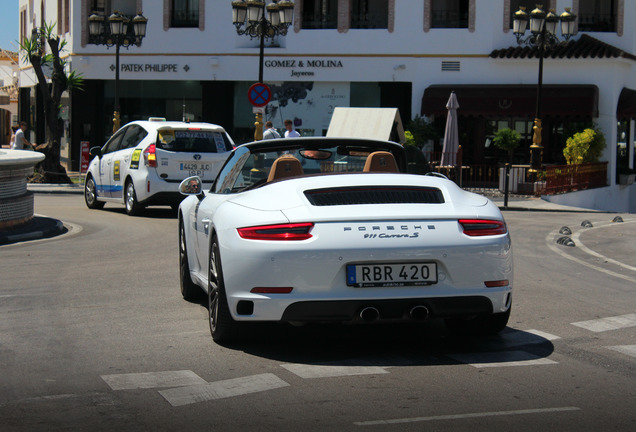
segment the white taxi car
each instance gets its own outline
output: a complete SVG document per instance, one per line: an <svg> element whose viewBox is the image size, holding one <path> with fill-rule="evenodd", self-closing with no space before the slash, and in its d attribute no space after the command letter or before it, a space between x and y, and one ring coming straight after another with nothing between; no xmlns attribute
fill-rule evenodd
<svg viewBox="0 0 636 432"><path fill-rule="evenodd" d="M232 139L221 126L207 123L189 123L177 121L167 121L162 118L152 118L147 121L134 121L125 125L114 134L103 147L94 147L90 149L91 160L85 180L85 201L87 206L92 209L102 208L106 202L120 203L125 205L126 211L129 215L135 215L147 205L170 205L175 209L183 198L179 191L179 184L185 177L198 176L205 182L211 184L234 146Z"/></svg>

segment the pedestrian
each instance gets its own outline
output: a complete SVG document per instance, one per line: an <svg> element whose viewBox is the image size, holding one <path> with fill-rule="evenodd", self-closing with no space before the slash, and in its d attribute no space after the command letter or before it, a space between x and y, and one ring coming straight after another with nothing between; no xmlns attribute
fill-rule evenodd
<svg viewBox="0 0 636 432"><path fill-rule="evenodd" d="M285 128L287 129L284 135L286 139L287 138L292 138L299 137L301 136L299 132L295 130L293 124L292 120L288 119L284 121Z"/></svg>
<svg viewBox="0 0 636 432"><path fill-rule="evenodd" d="M11 126L10 131L10 137L9 148L13 148L13 147L15 140L15 135L16 131L18 128L18 126Z"/></svg>
<svg viewBox="0 0 636 432"><path fill-rule="evenodd" d="M280 134L277 131L273 126L273 125L272 121L267 121L265 124L266 129L264 133L263 134L263 140L279 138L281 138Z"/></svg>
<svg viewBox="0 0 636 432"><path fill-rule="evenodd" d="M15 133L15 137L11 147L11 149L18 150L30 150L35 148L35 145L31 143L26 139L25 134L27 130L27 123L23 121L19 122L19 127Z"/></svg>

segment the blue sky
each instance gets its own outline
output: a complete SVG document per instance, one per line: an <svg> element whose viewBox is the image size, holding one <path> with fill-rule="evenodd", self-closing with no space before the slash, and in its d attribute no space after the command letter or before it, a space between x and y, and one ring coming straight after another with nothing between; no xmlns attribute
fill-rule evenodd
<svg viewBox="0 0 636 432"><path fill-rule="evenodd" d="M19 0L2 0L2 13L0 16L0 47L10 51L18 51L17 42L19 31L19 15L18 11L19 5Z"/></svg>

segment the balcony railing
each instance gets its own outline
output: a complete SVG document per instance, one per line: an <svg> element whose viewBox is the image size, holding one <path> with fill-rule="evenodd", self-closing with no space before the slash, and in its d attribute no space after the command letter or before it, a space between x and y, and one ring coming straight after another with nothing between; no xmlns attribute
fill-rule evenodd
<svg viewBox="0 0 636 432"><path fill-rule="evenodd" d="M545 188L538 193L549 195L573 191L582 190L607 186L607 162L601 162L597 163L589 163L570 165L547 166L545 169Z"/></svg>

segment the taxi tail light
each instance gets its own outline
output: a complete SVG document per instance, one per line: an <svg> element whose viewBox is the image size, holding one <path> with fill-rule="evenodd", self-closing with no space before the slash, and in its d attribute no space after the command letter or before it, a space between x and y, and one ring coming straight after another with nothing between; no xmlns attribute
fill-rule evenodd
<svg viewBox="0 0 636 432"><path fill-rule="evenodd" d="M156 149L156 145L154 144L150 144L143 153L145 164L150 167L157 167Z"/></svg>
<svg viewBox="0 0 636 432"><path fill-rule="evenodd" d="M485 236L507 234L507 228L505 222L497 220L475 219L461 219L457 220L463 229L463 233L469 236Z"/></svg>
<svg viewBox="0 0 636 432"><path fill-rule="evenodd" d="M237 229L239 236L245 239L256 240L275 240L279 241L296 240L305 240L312 237L311 233L310 233L314 225L313 223L294 223L290 224L285 224L269 225L250 227L239 228Z"/></svg>

